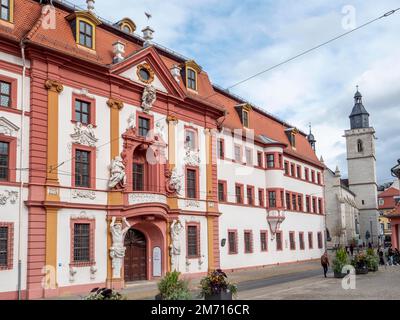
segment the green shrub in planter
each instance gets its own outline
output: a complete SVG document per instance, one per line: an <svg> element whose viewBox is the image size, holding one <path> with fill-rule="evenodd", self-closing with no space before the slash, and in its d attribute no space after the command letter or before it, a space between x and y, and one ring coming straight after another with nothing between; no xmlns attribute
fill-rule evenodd
<svg viewBox="0 0 400 320"><path fill-rule="evenodd" d="M118 292L111 289L105 288L95 288L90 292L91 293L82 299L87 300L126 300L126 297L121 294Z"/></svg>
<svg viewBox="0 0 400 320"><path fill-rule="evenodd" d="M190 300L191 298L188 281L180 279L180 272L174 271L172 272L168 272L164 278L158 283L158 288L160 293L156 296L156 300Z"/></svg>
<svg viewBox="0 0 400 320"><path fill-rule="evenodd" d="M356 274L366 274L368 273L367 256L364 252L361 252L355 256L351 263L354 267L356 271Z"/></svg>
<svg viewBox="0 0 400 320"><path fill-rule="evenodd" d="M379 257L376 255L374 250L370 248L367 251L366 259L366 263L369 271L375 272L378 271L379 261Z"/></svg>
<svg viewBox="0 0 400 320"><path fill-rule="evenodd" d="M344 248L340 247L336 252L335 258L334 258L333 262L333 266L334 276L337 278L342 278L347 274L343 274L342 271L342 270L345 265L348 265L349 261L346 250Z"/></svg>

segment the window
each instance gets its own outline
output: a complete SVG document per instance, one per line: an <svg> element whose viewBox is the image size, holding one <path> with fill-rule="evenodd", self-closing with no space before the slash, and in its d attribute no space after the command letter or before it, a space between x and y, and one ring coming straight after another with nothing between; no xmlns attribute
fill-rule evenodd
<svg viewBox="0 0 400 320"><path fill-rule="evenodd" d="M245 231L244 234L244 241L245 253L251 253L253 252L252 243L253 242L252 237L252 232L250 231Z"/></svg>
<svg viewBox="0 0 400 320"><path fill-rule="evenodd" d="M267 168L274 168L275 166L275 158L274 154L267 154Z"/></svg>
<svg viewBox="0 0 400 320"><path fill-rule="evenodd" d="M315 182L315 171L312 170L311 173L311 180L314 184Z"/></svg>
<svg viewBox="0 0 400 320"><path fill-rule="evenodd" d="M243 111L243 126L247 128L249 127L249 115L248 111L244 110Z"/></svg>
<svg viewBox="0 0 400 320"><path fill-rule="evenodd" d="M187 254L189 258L194 258L198 257L200 252L199 248L200 244L199 233L199 226L195 225L188 225L187 228Z"/></svg>
<svg viewBox="0 0 400 320"><path fill-rule="evenodd" d="M6 21L10 21L11 20L10 7L10 0L1 0L1 19Z"/></svg>
<svg viewBox="0 0 400 320"><path fill-rule="evenodd" d="M197 85L196 80L197 76L195 71L193 69L189 68L187 68L187 86L188 88L193 90L197 90Z"/></svg>
<svg viewBox="0 0 400 320"><path fill-rule="evenodd" d="M285 161L284 165L285 175L289 175L289 163Z"/></svg>
<svg viewBox="0 0 400 320"><path fill-rule="evenodd" d="M3 81L0 81L0 106L5 107L11 107L11 84L7 82Z"/></svg>
<svg viewBox="0 0 400 320"><path fill-rule="evenodd" d="M378 202L379 200L379 205L381 206L385 204L385 202L383 198L379 198Z"/></svg>
<svg viewBox="0 0 400 320"><path fill-rule="evenodd" d="M185 131L185 147L186 145L189 149L194 150L197 148L196 143L196 132L195 130L187 129Z"/></svg>
<svg viewBox="0 0 400 320"><path fill-rule="evenodd" d="M93 48L93 27L92 25L88 23L83 21L79 21L79 44L91 49Z"/></svg>
<svg viewBox="0 0 400 320"><path fill-rule="evenodd" d="M318 213L321 214L323 213L322 204L322 199L318 199Z"/></svg>
<svg viewBox="0 0 400 320"><path fill-rule="evenodd" d="M263 163L262 154L261 152L257 152L257 163L258 167L263 167Z"/></svg>
<svg viewBox="0 0 400 320"><path fill-rule="evenodd" d="M298 209L300 212L303 211L303 197L302 195L298 195Z"/></svg>
<svg viewBox="0 0 400 320"><path fill-rule="evenodd" d="M244 188L240 185L236 185L235 187L235 191L236 203L240 204L243 203L242 194L242 188Z"/></svg>
<svg viewBox="0 0 400 320"><path fill-rule="evenodd" d="M85 125L91 124L90 123L90 103L79 100L75 100L75 120Z"/></svg>
<svg viewBox="0 0 400 320"><path fill-rule="evenodd" d="M224 202L226 201L225 182L218 182L218 198L220 202Z"/></svg>
<svg viewBox="0 0 400 320"><path fill-rule="evenodd" d="M133 191L143 191L144 189L144 164L140 163L134 163L132 173L133 171Z"/></svg>
<svg viewBox="0 0 400 320"><path fill-rule="evenodd" d="M305 249L304 238L304 234L305 233L301 232L299 234L299 240L300 250L304 250Z"/></svg>
<svg viewBox="0 0 400 320"><path fill-rule="evenodd" d="M276 206L276 192L274 191L269 191L268 193L269 207L271 208L275 208Z"/></svg>
<svg viewBox="0 0 400 320"><path fill-rule="evenodd" d="M293 148L296 148L296 137L294 133L291 133L289 137L290 143Z"/></svg>
<svg viewBox="0 0 400 320"><path fill-rule="evenodd" d="M138 118L139 126L139 133L138 131L139 136L146 137L148 134L150 130L150 119L144 118L145 117L140 117Z"/></svg>
<svg viewBox="0 0 400 320"><path fill-rule="evenodd" d="M292 210L295 211L297 210L297 199L295 194L292 194Z"/></svg>
<svg viewBox="0 0 400 320"><path fill-rule="evenodd" d="M310 213L311 212L310 209L310 197L308 196L306 196L306 212Z"/></svg>
<svg viewBox="0 0 400 320"><path fill-rule="evenodd" d="M304 177L306 181L309 181L309 169L307 168L305 168L305 177Z"/></svg>
<svg viewBox="0 0 400 320"><path fill-rule="evenodd" d="M297 178L301 179L302 178L301 171L301 166L297 166Z"/></svg>
<svg viewBox="0 0 400 320"><path fill-rule="evenodd" d="M286 193L285 198L286 196L286 209L288 210L292 209L291 208L290 193Z"/></svg>
<svg viewBox="0 0 400 320"><path fill-rule="evenodd" d="M359 152L359 153L363 152L363 144L362 140L358 140L357 143L357 152Z"/></svg>
<svg viewBox="0 0 400 320"><path fill-rule="evenodd" d="M295 177L295 166L296 165L292 164L290 166L290 175L293 177Z"/></svg>
<svg viewBox="0 0 400 320"><path fill-rule="evenodd" d="M87 262L87 263L91 262L90 255L90 223L75 223L73 230L73 261L76 262Z"/></svg>
<svg viewBox="0 0 400 320"><path fill-rule="evenodd" d="M187 189L187 198L196 199L197 197L197 171L193 169L187 169L186 181Z"/></svg>
<svg viewBox="0 0 400 320"><path fill-rule="evenodd" d="M0 141L0 181L8 181L9 179L9 143Z"/></svg>
<svg viewBox="0 0 400 320"><path fill-rule="evenodd" d="M283 162L283 158L282 154L278 154L279 167L282 168L283 168L283 163L282 160Z"/></svg>
<svg viewBox="0 0 400 320"><path fill-rule="evenodd" d="M322 233L320 232L319 231L317 237L318 241L318 248L321 249L323 248L322 237Z"/></svg>
<svg viewBox="0 0 400 320"><path fill-rule="evenodd" d="M309 249L313 249L313 234L314 233L310 232L309 231L308 236Z"/></svg>
<svg viewBox="0 0 400 320"><path fill-rule="evenodd" d="M281 251L282 249L282 234L280 231L276 233L276 249L277 251Z"/></svg>
<svg viewBox="0 0 400 320"><path fill-rule="evenodd" d="M261 231L260 234L260 244L261 250L262 252L266 252L268 250L267 237L267 231Z"/></svg>
<svg viewBox="0 0 400 320"><path fill-rule="evenodd" d="M317 175L317 182L320 186L322 184L321 177L321 173L318 172Z"/></svg>
<svg viewBox="0 0 400 320"><path fill-rule="evenodd" d="M241 162L242 160L242 155L241 146L237 145L235 145L234 150L234 160L237 162Z"/></svg>
<svg viewBox="0 0 400 320"><path fill-rule="evenodd" d="M290 246L290 250L295 250L296 248L295 237L295 233L293 232L289 232L289 238Z"/></svg>
<svg viewBox="0 0 400 320"><path fill-rule="evenodd" d="M259 206L262 207L264 206L264 191L263 189L259 189L258 192L258 194Z"/></svg>
<svg viewBox="0 0 400 320"><path fill-rule="evenodd" d="M229 231L228 234L228 250L229 254L237 254L237 232L235 231Z"/></svg>
<svg viewBox="0 0 400 320"><path fill-rule="evenodd" d="M247 195L248 205L254 205L254 187L250 186L248 186L247 189Z"/></svg>
<svg viewBox="0 0 400 320"><path fill-rule="evenodd" d="M84 187L89 188L90 186L90 152L81 150L76 150L75 161L75 186L78 187Z"/></svg>
<svg viewBox="0 0 400 320"><path fill-rule="evenodd" d="M0 226L0 268L8 268L9 262L9 227L7 226Z"/></svg>
<svg viewBox="0 0 400 320"><path fill-rule="evenodd" d="M224 140L222 139L218 139L218 143L217 145L218 151L217 149L219 158L223 159L225 155L225 149Z"/></svg>
<svg viewBox="0 0 400 320"><path fill-rule="evenodd" d="M317 210L316 205L316 200L313 196L312 201L312 212L314 213L318 212L315 210Z"/></svg>
<svg viewBox="0 0 400 320"><path fill-rule="evenodd" d="M246 148L246 164L249 165L253 165L252 152L253 152L252 149Z"/></svg>

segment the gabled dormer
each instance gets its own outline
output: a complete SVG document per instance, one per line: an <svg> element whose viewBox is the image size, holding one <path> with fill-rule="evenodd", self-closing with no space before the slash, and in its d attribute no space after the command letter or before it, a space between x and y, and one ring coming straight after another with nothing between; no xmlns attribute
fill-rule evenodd
<svg viewBox="0 0 400 320"><path fill-rule="evenodd" d="M284 130L288 138L290 144L292 148L296 149L296 136L299 132L300 131L296 128L288 128Z"/></svg>
<svg viewBox="0 0 400 320"><path fill-rule="evenodd" d="M132 34L134 33L136 29L136 25L132 20L128 18L125 18L117 22L117 26L123 31L127 33Z"/></svg>
<svg viewBox="0 0 400 320"><path fill-rule="evenodd" d="M185 81L186 88L193 91L197 92L198 90L198 75L201 71L202 70L200 66L194 61L192 60L188 60L183 64L182 71L183 72L182 77Z"/></svg>
<svg viewBox="0 0 400 320"><path fill-rule="evenodd" d="M96 50L96 28L102 23L95 15L92 11L76 11L65 18L70 22L70 23L76 42L77 46L83 49Z"/></svg>
<svg viewBox="0 0 400 320"><path fill-rule="evenodd" d="M243 103L243 104L236 105L235 108L238 114L243 127L248 128L250 127L250 113L252 109L251 105L247 103Z"/></svg>

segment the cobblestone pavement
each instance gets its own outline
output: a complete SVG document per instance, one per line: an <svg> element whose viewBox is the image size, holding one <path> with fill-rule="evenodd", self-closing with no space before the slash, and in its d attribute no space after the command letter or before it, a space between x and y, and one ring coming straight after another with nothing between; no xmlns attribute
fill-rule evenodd
<svg viewBox="0 0 400 320"><path fill-rule="evenodd" d="M378 272L361 275L356 275L356 289L352 290L344 290L342 287L342 279L335 279L331 272L326 279L321 275L299 280L239 292L238 299L251 300L314 300L318 299L325 300L370 300L374 299L383 300L396 300L400 299L400 266L389 266L385 267L381 267Z"/></svg>

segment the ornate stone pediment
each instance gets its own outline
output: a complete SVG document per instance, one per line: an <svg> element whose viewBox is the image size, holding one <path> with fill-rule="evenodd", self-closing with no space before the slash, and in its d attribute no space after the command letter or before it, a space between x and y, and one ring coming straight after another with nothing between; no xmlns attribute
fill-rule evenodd
<svg viewBox="0 0 400 320"><path fill-rule="evenodd" d="M19 130L19 127L15 125L4 117L0 117L0 134L2 134L13 137L16 137Z"/></svg>
<svg viewBox="0 0 400 320"><path fill-rule="evenodd" d="M74 143L76 143L87 146L91 147L95 147L98 140L95 136L94 129L93 131L93 126L90 124L86 126L84 126L79 122L78 121L75 125L74 129L74 133L70 135L73 140Z"/></svg>

